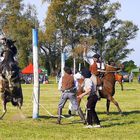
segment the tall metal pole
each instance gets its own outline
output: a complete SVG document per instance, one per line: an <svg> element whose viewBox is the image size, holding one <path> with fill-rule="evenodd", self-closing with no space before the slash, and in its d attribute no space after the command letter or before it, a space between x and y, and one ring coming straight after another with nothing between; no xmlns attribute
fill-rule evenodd
<svg viewBox="0 0 140 140"><path fill-rule="evenodd" d="M77 73L76 72L76 58L74 56L73 61L73 74Z"/></svg>
<svg viewBox="0 0 140 140"><path fill-rule="evenodd" d="M79 63L79 73L81 70L81 63Z"/></svg>
<svg viewBox="0 0 140 140"><path fill-rule="evenodd" d="M65 61L65 53L63 49L62 48L61 57L61 76L65 75L64 74ZM63 46L63 42L62 38L60 43L61 47Z"/></svg>
<svg viewBox="0 0 140 140"><path fill-rule="evenodd" d="M34 73L34 82L33 97L33 117L32 115L33 119L34 119L38 118L39 114L39 99L40 95L39 91L40 93L39 80L38 65L38 30L36 29L32 29L32 33L33 45L33 57Z"/></svg>

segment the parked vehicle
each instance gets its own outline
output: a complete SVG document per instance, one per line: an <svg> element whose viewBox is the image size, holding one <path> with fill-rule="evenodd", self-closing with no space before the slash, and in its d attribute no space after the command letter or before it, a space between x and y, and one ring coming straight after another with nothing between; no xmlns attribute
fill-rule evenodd
<svg viewBox="0 0 140 140"><path fill-rule="evenodd" d="M121 71L121 75L123 75L123 77L122 81L125 82L129 82L129 73L123 71L122 73Z"/></svg>

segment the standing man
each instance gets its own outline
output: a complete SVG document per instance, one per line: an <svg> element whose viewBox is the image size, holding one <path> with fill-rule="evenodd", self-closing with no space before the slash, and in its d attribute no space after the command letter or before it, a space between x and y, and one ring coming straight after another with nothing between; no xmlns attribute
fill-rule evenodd
<svg viewBox="0 0 140 140"><path fill-rule="evenodd" d="M57 124L61 124L61 120L62 110L67 100L69 99L71 103L74 110L77 111L78 111L78 113L81 119L83 120L84 124L86 123L85 118L82 111L78 106L77 99L76 91L78 86L75 80L74 81L74 77L73 77L71 69L68 67L64 67L64 72L65 72L63 77L60 78L58 88L62 93L58 107L58 115Z"/></svg>
<svg viewBox="0 0 140 140"><path fill-rule="evenodd" d="M91 77L91 74L89 70L85 68L81 71L83 72L81 73L83 77L84 81L83 88L84 92L77 97L80 99L81 99L86 95L88 95L87 102L87 123L88 125L84 128L99 128L101 127L99 119L95 110L96 104L98 100L98 98L96 94L95 93L94 86L92 81L90 77Z"/></svg>

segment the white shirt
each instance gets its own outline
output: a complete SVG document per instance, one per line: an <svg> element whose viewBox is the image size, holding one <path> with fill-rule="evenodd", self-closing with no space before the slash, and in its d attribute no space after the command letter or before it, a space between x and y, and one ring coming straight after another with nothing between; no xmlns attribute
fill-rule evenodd
<svg viewBox="0 0 140 140"><path fill-rule="evenodd" d="M84 51L83 56L83 58L88 64L92 65L94 62L93 57L89 56L86 55ZM105 66L103 62L99 63L97 63L98 70L99 69L100 69L104 70L105 68Z"/></svg>
<svg viewBox="0 0 140 140"><path fill-rule="evenodd" d="M94 90L94 86L92 80L89 78L85 78L84 82L84 86L83 89L85 90L90 88L92 93Z"/></svg>

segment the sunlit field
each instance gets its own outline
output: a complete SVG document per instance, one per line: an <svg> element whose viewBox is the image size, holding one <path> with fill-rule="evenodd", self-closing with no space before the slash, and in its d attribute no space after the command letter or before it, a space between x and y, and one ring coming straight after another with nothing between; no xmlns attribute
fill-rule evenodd
<svg viewBox="0 0 140 140"><path fill-rule="evenodd" d="M124 91L121 91L121 88L119 84L116 84L116 93L114 97L118 102L123 112L123 116L119 115L116 107L111 103L110 115L106 115L105 110L106 112L106 100L102 99L97 103L97 107L96 109L98 114L101 121L102 128L98 128L86 129L80 120L81 119L77 116L68 117L68 102L63 110L63 115L66 117L62 119L62 125L56 124L57 108L60 96L60 92L57 89L57 85L54 79L51 79L50 83L46 85L40 85L40 100L39 119L32 119L33 107L33 85L22 85L23 92L24 96L24 102L21 113L17 108L12 106L11 103L8 103L7 108L7 113L3 119L4 120L0 120L0 140L140 140L140 85L136 80L131 83L124 83ZM83 110L85 111L86 97L85 97L81 104ZM0 110L2 113L2 108L0 105Z"/></svg>

